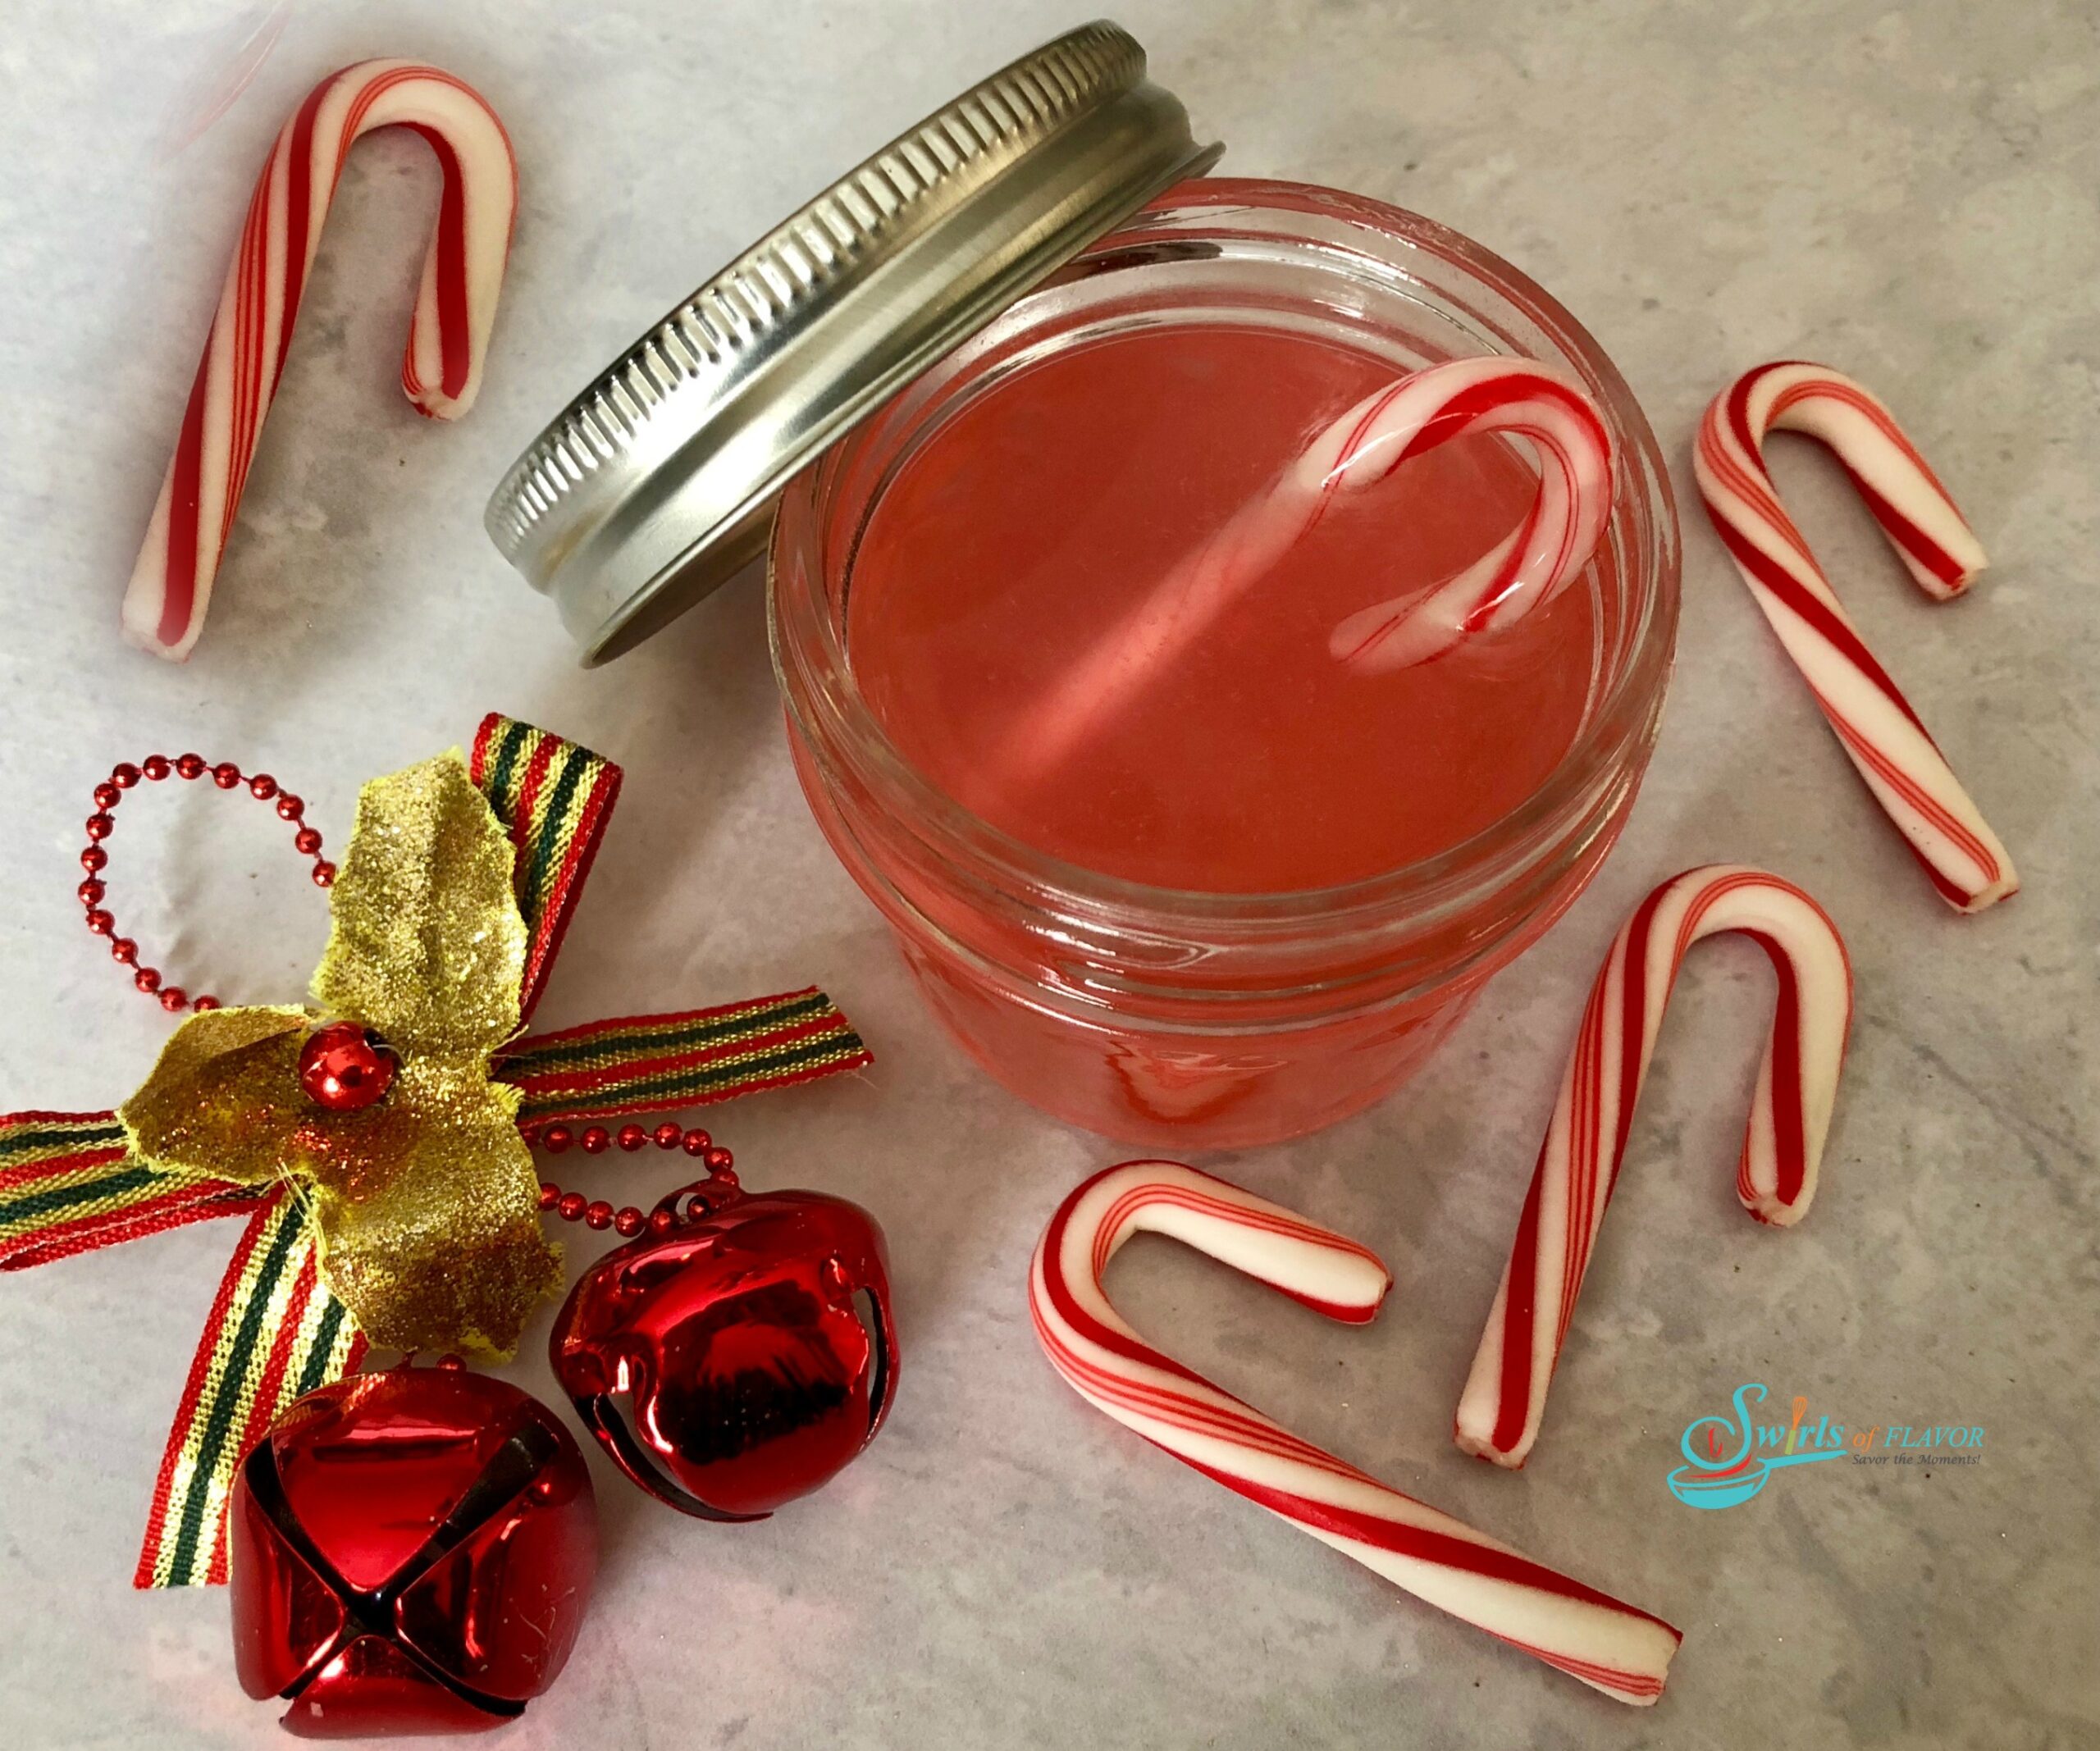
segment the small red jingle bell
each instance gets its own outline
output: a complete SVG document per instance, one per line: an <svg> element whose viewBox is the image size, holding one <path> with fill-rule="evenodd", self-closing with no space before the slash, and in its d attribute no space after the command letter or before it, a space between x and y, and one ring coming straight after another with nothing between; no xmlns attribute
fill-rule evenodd
<svg viewBox="0 0 2100 1751"><path fill-rule="evenodd" d="M297 1400L244 1462L231 1497L229 1557L236 1673L249 1696L290 1699L281 1725L298 1737L327 1738L475 1731L505 1724L552 1684L568 1658L583 1616L597 1557L594 1497L582 1452L551 1412L526 1393L449 1361L435 1369L406 1366L347 1378Z"/></svg>
<svg viewBox="0 0 2100 1751"><path fill-rule="evenodd" d="M821 1486L867 1446L889 1408L897 1365L883 1236L870 1215L847 1201L805 1190L748 1194L719 1179L684 1188L660 1202L647 1233L609 1253L578 1280L556 1322L550 1347L554 1370L582 1418L628 1476L652 1494L687 1513L718 1521L751 1521Z"/></svg>

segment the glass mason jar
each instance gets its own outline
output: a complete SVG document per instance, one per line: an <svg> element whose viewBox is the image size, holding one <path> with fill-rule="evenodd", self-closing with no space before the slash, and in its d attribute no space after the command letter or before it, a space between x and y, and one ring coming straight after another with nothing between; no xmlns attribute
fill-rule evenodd
<svg viewBox="0 0 2100 1751"><path fill-rule="evenodd" d="M1488 979L1538 938L1588 883L1620 830L1652 750L1672 659L1678 608L1678 533L1667 475L1649 426L1615 368L1566 311L1509 264L1440 225L1367 199L1322 189L1255 180L1195 180L1161 195L893 397L792 482L774 526L769 566L770 636L795 765L815 818L838 855L888 922L931 1008L967 1051L1012 1092L1054 1115L1109 1136L1183 1149L1249 1146L1303 1133L1356 1112L1412 1075L1459 1020ZM1596 638L1586 711L1564 757L1530 796L1483 832L1433 856L1342 887L1248 895L1161 889L1073 866L1016 841L960 806L906 763L883 733L856 685L846 616L857 542L886 489L917 446L961 407L1045 355L1144 325L1260 325L1340 344L1408 370L1448 358L1504 353L1560 364L1582 379L1613 424L1622 464L1609 524L1586 575Z"/></svg>

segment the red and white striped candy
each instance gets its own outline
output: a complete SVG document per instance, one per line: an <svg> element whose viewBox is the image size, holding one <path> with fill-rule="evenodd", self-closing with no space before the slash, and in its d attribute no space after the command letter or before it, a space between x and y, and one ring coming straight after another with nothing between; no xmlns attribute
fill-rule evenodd
<svg viewBox="0 0 2100 1751"><path fill-rule="evenodd" d="M1660 1620L1573 1580L1395 1490L1301 1439L1143 1341L1110 1306L1101 1284L1110 1257L1135 1232L1168 1233L1338 1320L1360 1325L1373 1317L1391 1282L1381 1263L1367 1249L1272 1203L1180 1164L1152 1160L1126 1163L1092 1177L1064 1201L1043 1236L1030 1271L1030 1306L1039 1338L1054 1366L1084 1398L1188 1464L1429 1603L1629 1703L1651 1704L1659 1695L1681 1634Z"/></svg>
<svg viewBox="0 0 2100 1751"><path fill-rule="evenodd" d="M1769 431L1796 431L1819 439L1836 453L1915 581L1935 600L1956 597L1988 563L1982 549L1946 491L1881 402L1860 385L1823 365L1783 360L1749 371L1711 403L1701 423L1694 454L1696 476L1711 521L1771 626L1804 677L1851 762L1906 840L1935 889L1961 912L1976 912L2018 891L2018 878L2004 848L1953 773L1918 715L1865 645L1778 497L1760 453Z"/></svg>
<svg viewBox="0 0 2100 1751"><path fill-rule="evenodd" d="M1285 553L1305 537L1340 496L1376 487L1408 460L1464 435L1498 432L1530 440L1541 459L1540 490L1522 523L1473 564L1421 595L1381 602L1350 614L1333 630L1329 647L1335 659L1362 672L1379 673L1425 663L1532 613L1579 577L1607 525L1614 490L1614 454L1609 428L1594 399L1569 372L1533 361L1493 356L1449 362L1413 372L1363 400L1328 426L1263 494L1250 501L1064 676L1042 706L1023 721L1000 770L1043 772L1126 707L1132 697L1186 654L1224 613L1258 585Z"/></svg>
<svg viewBox="0 0 2100 1751"><path fill-rule="evenodd" d="M448 420L465 413L477 395L509 250L517 197L516 168L509 139L495 113L472 89L437 68L409 61L377 59L347 67L317 84L284 127L256 187L186 410L180 440L122 606L122 628L131 642L174 660L186 658L201 629L215 577L290 342L295 317L344 161L354 140L376 128L404 125L425 136L436 153L444 176L437 227L424 266L403 367L403 389L420 412Z"/></svg>
<svg viewBox="0 0 2100 1751"><path fill-rule="evenodd" d="M1783 1227L1798 1222L1811 1204L1845 1051L1853 1005L1850 961L1833 923L1810 896L1783 879L1746 867L1710 865L1688 870L1653 891L1620 932L1594 985L1519 1220L1515 1243L1456 1413L1455 1440L1463 1449L1508 1467L1521 1466L1538 1436L1548 1387L1626 1151L1635 1108L1674 979L1691 944L1729 931L1750 936L1768 955L1778 977L1778 1010L1758 1079L1737 1179L1737 1198L1756 1220Z"/></svg>
<svg viewBox="0 0 2100 1751"><path fill-rule="evenodd" d="M1553 599L1582 572L1606 526L1614 494L1614 455L1609 428L1595 401L1569 372L1528 361L1488 358L1455 361L1413 374L1350 410L1309 447L1267 508L1300 522L1290 538L1300 539L1340 494L1376 486L1408 459L1463 435L1500 431L1530 440L1541 463L1540 492L1522 524L1474 564L1422 596L1376 604L1344 619L1331 637L1335 656L1364 671L1382 672L1432 660L1465 641L1514 622Z"/></svg>

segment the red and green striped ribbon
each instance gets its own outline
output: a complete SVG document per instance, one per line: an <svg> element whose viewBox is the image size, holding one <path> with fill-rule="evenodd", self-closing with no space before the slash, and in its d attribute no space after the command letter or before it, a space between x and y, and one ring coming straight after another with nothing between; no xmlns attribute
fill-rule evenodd
<svg viewBox="0 0 2100 1751"><path fill-rule="evenodd" d="M139 1588L221 1585L226 1578L226 1515L231 1491L240 1462L291 1402L355 1368L367 1346L345 1309L318 1277L316 1238L304 1208L287 1187L272 1190L248 1223L215 1298L164 1452L135 1583Z"/></svg>
<svg viewBox="0 0 2100 1751"><path fill-rule="evenodd" d="M31 1111L0 1116L0 1270L20 1270L192 1222L253 1209L264 1194L253 1187L162 1170L132 1156L121 1124L112 1112L84 1114Z"/></svg>
<svg viewBox="0 0 2100 1751"><path fill-rule="evenodd" d="M842 1013L820 990L807 989L714 1009L609 1021L526 1038L505 1053L495 1074L523 1090L521 1123L588 1118L710 1104L765 1088L791 1085L865 1066L873 1056Z"/></svg>
<svg viewBox="0 0 2100 1751"><path fill-rule="evenodd" d="M238 1462L291 1399L339 1377L359 1359L365 1346L344 1306L319 1279L314 1239L300 1206L284 1186L262 1188L158 1168L131 1154L123 1127L112 1113L71 1114L38 1111L0 1116L0 1270L20 1270L208 1218L244 1214L249 1220L205 1325L162 1460L135 1580L139 1587L217 1584L224 1580L226 1506Z"/></svg>
<svg viewBox="0 0 2100 1751"><path fill-rule="evenodd" d="M293 1400L356 1367L367 1343L319 1274L317 1239L294 1192L168 1171L134 1157L115 1115L30 1111L0 1118L0 1270L21 1269L213 1216L249 1217L202 1334L162 1463L137 1575L139 1587L220 1584L226 1578L226 1512L234 1477L249 1448ZM814 988L710 1010L631 1018L525 1038L501 1058L495 1073L524 1090L521 1123L701 1105L859 1068L871 1060L865 1046L827 997ZM517 845L516 895L529 932L521 1010L528 1018L541 994L620 787L620 769L587 749L492 713L476 736L470 773Z"/></svg>
<svg viewBox="0 0 2100 1751"><path fill-rule="evenodd" d="M521 1019L528 1020L538 1000L620 789L621 769L593 752L529 725L491 712L480 725L471 755L470 773L517 846L516 896L529 933L521 1001Z"/></svg>

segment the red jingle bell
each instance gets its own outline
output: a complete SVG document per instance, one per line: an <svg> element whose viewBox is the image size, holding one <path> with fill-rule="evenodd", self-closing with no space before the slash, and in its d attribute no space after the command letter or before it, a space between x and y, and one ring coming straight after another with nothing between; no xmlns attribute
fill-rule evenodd
<svg viewBox="0 0 2100 1751"><path fill-rule="evenodd" d="M578 1279L556 1322L550 1347L554 1370L583 1420L628 1477L652 1494L687 1513L718 1521L752 1521L822 1485L866 1447L888 1411L898 1363L882 1235L869 1214L847 1201L805 1190L748 1194L719 1179L684 1188L660 1202L648 1232L609 1252Z"/></svg>
<svg viewBox="0 0 2100 1751"><path fill-rule="evenodd" d="M392 1051L377 1035L352 1022L331 1023L316 1029L304 1043L298 1059L297 1071L303 1090L317 1104L331 1111L346 1112L367 1109L384 1097L394 1078L397 1064Z"/></svg>
<svg viewBox="0 0 2100 1751"><path fill-rule="evenodd" d="M435 1369L406 1366L347 1378L297 1400L244 1461L232 1493L229 1559L236 1671L249 1695L290 1699L281 1725L297 1736L326 1738L473 1731L505 1724L551 1685L568 1658L583 1615L597 1558L594 1498L583 1456L550 1411L521 1391L449 1361Z"/></svg>

